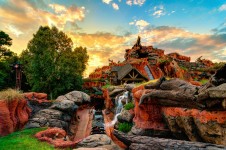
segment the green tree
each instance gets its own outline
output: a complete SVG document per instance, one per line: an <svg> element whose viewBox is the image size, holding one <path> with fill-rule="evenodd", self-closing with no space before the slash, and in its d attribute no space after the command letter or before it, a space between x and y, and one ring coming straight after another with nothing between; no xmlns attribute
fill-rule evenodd
<svg viewBox="0 0 226 150"><path fill-rule="evenodd" d="M13 71L12 73L12 68L9 66L18 60L18 58L15 53L14 53L7 48L6 46L11 46L12 44L12 40L9 36L9 35L2 31L0 31L0 90L8 88L13 88L15 85L15 75Z"/></svg>
<svg viewBox="0 0 226 150"><path fill-rule="evenodd" d="M13 54L10 50L5 47L6 46L11 46L12 44L12 40L9 36L9 35L2 31L0 31L0 59L7 56L11 56Z"/></svg>
<svg viewBox="0 0 226 150"><path fill-rule="evenodd" d="M56 98L56 96L63 94L72 90L80 90L82 83L82 74L85 69L85 66L88 60L88 56L85 48L80 47L80 48L73 50L73 42L66 34L54 27L51 28L47 26L43 27L41 26L30 42L29 42L26 50L22 52L21 56L21 60L23 64L25 73L30 86L32 87L32 91L43 92L50 94L50 98ZM78 51L83 53L77 53Z"/></svg>

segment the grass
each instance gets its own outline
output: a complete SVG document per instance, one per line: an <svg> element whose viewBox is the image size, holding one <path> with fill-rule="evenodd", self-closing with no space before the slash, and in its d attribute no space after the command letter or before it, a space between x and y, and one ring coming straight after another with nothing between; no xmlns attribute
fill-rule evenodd
<svg viewBox="0 0 226 150"><path fill-rule="evenodd" d="M107 89L111 87L112 85L109 83L105 84L103 87L102 85L102 89Z"/></svg>
<svg viewBox="0 0 226 150"><path fill-rule="evenodd" d="M130 102L126 104L125 103L124 108L127 110L129 110L135 107L133 103L131 102Z"/></svg>
<svg viewBox="0 0 226 150"><path fill-rule="evenodd" d="M8 90L0 91L0 100L6 100L10 101L16 98L19 99L23 98L23 94L19 91L12 89L6 89Z"/></svg>
<svg viewBox="0 0 226 150"><path fill-rule="evenodd" d="M123 123L119 123L119 127L118 130L124 132L124 133L128 133L131 129L133 125L131 124L133 123L129 123L125 122Z"/></svg>
<svg viewBox="0 0 226 150"><path fill-rule="evenodd" d="M33 136L38 132L47 129L45 128L34 128L32 129L27 129L20 131L12 133L4 137L1 137L0 140L0 150L54 150L54 146L51 145L45 142L41 142Z"/></svg>
<svg viewBox="0 0 226 150"><path fill-rule="evenodd" d="M203 80L199 81L202 85L208 82L210 80L206 79L201 79Z"/></svg>

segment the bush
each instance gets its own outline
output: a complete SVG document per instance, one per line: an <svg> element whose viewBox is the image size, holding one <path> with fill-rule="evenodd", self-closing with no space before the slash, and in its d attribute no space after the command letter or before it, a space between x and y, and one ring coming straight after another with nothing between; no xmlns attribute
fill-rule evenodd
<svg viewBox="0 0 226 150"><path fill-rule="evenodd" d="M105 84L103 87L102 85L102 89L107 89L111 87L112 85L109 83Z"/></svg>
<svg viewBox="0 0 226 150"><path fill-rule="evenodd" d="M128 103L124 105L124 109L129 110L135 107L135 105L131 102Z"/></svg>
<svg viewBox="0 0 226 150"><path fill-rule="evenodd" d="M0 100L6 100L10 101L14 99L22 99L23 98L23 94L16 90L12 89L6 89L8 90L0 91Z"/></svg>
<svg viewBox="0 0 226 150"><path fill-rule="evenodd" d="M129 123L125 122L123 123L119 123L119 129L118 127L119 131L125 132L123 133L128 133L131 129L133 125L131 124L133 123Z"/></svg>

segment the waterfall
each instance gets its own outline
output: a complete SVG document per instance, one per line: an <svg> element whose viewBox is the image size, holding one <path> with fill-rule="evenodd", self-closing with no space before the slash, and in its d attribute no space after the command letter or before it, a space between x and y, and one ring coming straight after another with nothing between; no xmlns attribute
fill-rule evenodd
<svg viewBox="0 0 226 150"><path fill-rule="evenodd" d="M127 91L123 93L124 94L120 96L116 96L115 103L117 107L116 106L116 110L114 118L110 123L106 124L105 123L105 127L109 127L114 126L114 125L117 121L118 119L117 118L121 113L123 107L122 100L125 99L126 99L126 105L128 102L128 93L130 92Z"/></svg>

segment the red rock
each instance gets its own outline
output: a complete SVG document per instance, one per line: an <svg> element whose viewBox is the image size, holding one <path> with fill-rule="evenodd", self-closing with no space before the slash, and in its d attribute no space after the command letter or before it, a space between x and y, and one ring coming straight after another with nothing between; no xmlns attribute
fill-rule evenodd
<svg viewBox="0 0 226 150"><path fill-rule="evenodd" d="M8 101L4 100L0 100L0 120L0 136L3 136L13 132L19 130L23 128L27 122L30 114L31 112L30 108L27 105L27 101L24 99L15 99L13 100Z"/></svg>
<svg viewBox="0 0 226 150"><path fill-rule="evenodd" d="M170 128L173 133L181 132L179 131L185 132L189 139L193 141L203 141L216 144L226 145L226 133L224 132L226 123L226 111L209 111L203 110L203 111L195 109L189 109L174 107L164 107L163 106L162 111Z"/></svg>
<svg viewBox="0 0 226 150"><path fill-rule="evenodd" d="M115 137L113 133L114 131L114 125L110 126L106 126L105 129L106 134L111 138L114 142L115 143L122 148L125 149L127 146L122 142ZM103 110L104 119L105 125L109 123L113 120L114 116L114 114L112 113L106 113L106 110Z"/></svg>
<svg viewBox="0 0 226 150"><path fill-rule="evenodd" d="M45 93L38 93L34 92L34 97L38 99L47 99L47 94Z"/></svg>
<svg viewBox="0 0 226 150"><path fill-rule="evenodd" d="M105 105L106 109L110 109L114 107L114 105L109 95L109 93L108 89L104 89L102 90L103 92L103 96L105 100Z"/></svg>
<svg viewBox="0 0 226 150"><path fill-rule="evenodd" d="M191 81L189 82L193 85L200 86L202 85L200 82L196 81Z"/></svg>
<svg viewBox="0 0 226 150"><path fill-rule="evenodd" d="M170 56L172 58L185 61L188 62L190 62L191 58L186 56L181 55L177 53L171 53L167 55Z"/></svg>
<svg viewBox="0 0 226 150"><path fill-rule="evenodd" d="M150 129L161 130L165 130L165 126L163 122L163 119L161 113L161 106L157 105L156 106L157 101L153 99L147 103L142 103L140 106L139 103L140 99L143 94L147 92L150 92L150 90L140 90L134 93L135 101L135 110L134 108L135 113L135 117L133 119L134 124L135 122L136 127L143 129Z"/></svg>
<svg viewBox="0 0 226 150"><path fill-rule="evenodd" d="M35 137L39 139L41 141L45 141L49 143L54 145L57 148L74 148L76 144L82 140L82 139L75 141L69 141L71 140L65 141L64 139L66 136L66 131L62 129L58 128L49 128L46 130L42 131L35 134Z"/></svg>

